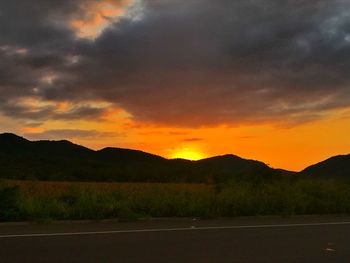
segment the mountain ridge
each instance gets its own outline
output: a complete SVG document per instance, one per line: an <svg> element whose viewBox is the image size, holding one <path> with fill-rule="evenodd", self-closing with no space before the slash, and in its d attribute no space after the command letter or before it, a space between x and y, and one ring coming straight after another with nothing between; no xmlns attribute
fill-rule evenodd
<svg viewBox="0 0 350 263"><path fill-rule="evenodd" d="M93 150L66 140L53 141L47 140L31 141L17 135L8 133L0 135L0 178L17 179L84 181L152 182L173 182L206 183L226 181L235 178L250 178L260 174L268 176L279 175L283 173L261 162L253 160L247 160L235 155L229 155L217 156L195 161L176 159L169 159L153 154L137 150L109 147L98 150Z"/></svg>
<svg viewBox="0 0 350 263"><path fill-rule="evenodd" d="M315 164L309 166L302 170L300 173L301 174L312 176L325 177L333 176L334 177L341 177L348 176L349 180L350 178L350 154L345 154L347 155L339 155L333 156Z"/></svg>
<svg viewBox="0 0 350 263"><path fill-rule="evenodd" d="M350 154L335 156L310 166L299 172L295 172L282 169L275 169L258 160L246 159L233 154L228 154L210 157L195 161L183 159L169 159L139 150L113 147L106 147L99 150L94 150L67 140L44 140L32 141L12 133L2 133L0 137L0 178L17 179L84 181L150 182L197 182L201 183L224 182L234 178L245 179L269 178L280 176L300 175L305 176L324 176L328 175L343 176L350 175Z"/></svg>

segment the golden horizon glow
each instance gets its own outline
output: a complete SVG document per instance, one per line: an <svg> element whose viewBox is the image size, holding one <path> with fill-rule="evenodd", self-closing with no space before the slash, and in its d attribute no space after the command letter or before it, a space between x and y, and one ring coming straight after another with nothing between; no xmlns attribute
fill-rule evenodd
<svg viewBox="0 0 350 263"><path fill-rule="evenodd" d="M165 126L144 123L136 120L122 108L111 108L99 119L48 120L39 126L23 125L15 120L0 115L0 127L3 132L8 131L5 127L13 127L10 131L31 139L67 139L75 143L97 150L108 146L141 150L168 158L182 158L192 160L196 160L224 154L234 154L244 158L262 161L274 168L281 168L295 171L299 171L311 165L335 155L350 153L350 141L348 135L350 131L350 109L337 110L330 113L322 119L289 127L280 127L273 123L257 124L248 124L237 126L220 125L211 127L187 128ZM94 131L90 135L80 136L79 133L69 135L70 130ZM56 106L58 111L71 107L71 105L61 104L50 104L50 106ZM45 131L68 130L68 132L56 135ZM31 101L25 101L26 105L33 105L33 111L38 107ZM98 102L91 102L91 105L102 107L103 105Z"/></svg>
<svg viewBox="0 0 350 263"><path fill-rule="evenodd" d="M205 158L203 152L202 154L199 150L187 147L183 147L183 148L176 149L170 156L171 159L183 159L195 161L198 160Z"/></svg>

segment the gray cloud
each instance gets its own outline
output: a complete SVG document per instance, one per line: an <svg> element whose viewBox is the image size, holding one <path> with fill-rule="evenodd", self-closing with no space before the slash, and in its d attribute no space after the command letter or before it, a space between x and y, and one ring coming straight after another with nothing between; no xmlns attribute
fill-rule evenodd
<svg viewBox="0 0 350 263"><path fill-rule="evenodd" d="M350 106L350 17L348 13L350 2L343 0L281 0L237 0L201 0L177 1L143 0L143 19L135 20L125 18L115 22L93 41L76 37L73 30L62 22L75 16L83 15L82 6L89 2L79 1L44 1L40 0L14 1L5 0L0 3L0 46L7 47L0 51L0 90L3 101L15 98L32 96L43 100L81 103L95 99L105 101L121 107L131 113L136 120L181 126L215 125L220 123L233 124L267 122L294 124L322 118L324 112ZM36 115L21 113L0 106L0 110L8 115L36 118ZM88 111L81 110L76 113L79 118L90 116ZM48 114L49 118L63 118L59 115L47 113L44 109L39 115ZM52 81L44 81L46 76L55 76ZM24 48L27 53L15 52ZM73 64L71 58L78 58Z"/></svg>
<svg viewBox="0 0 350 263"><path fill-rule="evenodd" d="M29 105L25 105L20 102L16 102L12 101L8 102L0 99L0 109L1 113L5 116L16 118L22 120L35 120L36 122L43 123L43 122L51 119L60 120L69 120L86 119L97 120L101 118L101 115L106 112L107 108L101 108L85 105L80 105L63 111L57 109L55 105L45 105L40 107L34 108Z"/></svg>
<svg viewBox="0 0 350 263"><path fill-rule="evenodd" d="M30 133L26 133L22 135L26 137L34 140L47 139L55 139L59 138L64 139L73 139L77 138L82 139L94 138L109 137L109 138L114 137L121 136L120 134L108 132L101 132L94 130L90 130L70 129L56 129L52 130L47 130L42 132Z"/></svg>

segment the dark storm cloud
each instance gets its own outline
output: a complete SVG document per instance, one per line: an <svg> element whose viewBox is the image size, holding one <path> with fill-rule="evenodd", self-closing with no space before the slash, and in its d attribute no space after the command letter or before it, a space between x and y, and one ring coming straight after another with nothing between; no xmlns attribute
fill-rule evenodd
<svg viewBox="0 0 350 263"><path fill-rule="evenodd" d="M92 1L49 1L29 0L25 1L1 1L0 6L0 68L0 89L3 100L31 96L46 100L82 103L87 100L103 100L125 109L137 120L182 126L194 126L224 123L229 124L271 122L291 124L310 121L319 118L327 111L350 106L350 24L349 1L335 0L296 1L288 0L236 0L192 0L188 1L168 0L146 0L137 2L141 13L136 18L129 14L124 18L115 22L94 39L79 38L65 22L74 17L83 16L83 6ZM54 76L53 80L45 81L45 76ZM1 111L11 115L3 106ZM50 118L61 118L53 114Z"/></svg>

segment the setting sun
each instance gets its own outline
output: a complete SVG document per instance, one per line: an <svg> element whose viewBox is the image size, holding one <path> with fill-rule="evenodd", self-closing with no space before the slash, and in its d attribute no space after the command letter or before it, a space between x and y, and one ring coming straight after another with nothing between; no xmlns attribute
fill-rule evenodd
<svg viewBox="0 0 350 263"><path fill-rule="evenodd" d="M186 148L181 148L176 150L171 156L171 158L175 158L174 159L178 158L190 160L199 160L203 158L204 158L203 154L197 150L190 148L184 147Z"/></svg>

